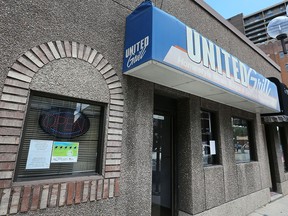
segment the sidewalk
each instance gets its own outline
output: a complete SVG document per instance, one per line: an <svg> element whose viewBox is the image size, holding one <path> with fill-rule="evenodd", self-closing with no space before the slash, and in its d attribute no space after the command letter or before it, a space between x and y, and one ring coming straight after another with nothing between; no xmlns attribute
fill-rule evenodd
<svg viewBox="0 0 288 216"><path fill-rule="evenodd" d="M258 209L254 212L248 215L249 216L288 216L288 196L285 196L269 203L263 207Z"/></svg>

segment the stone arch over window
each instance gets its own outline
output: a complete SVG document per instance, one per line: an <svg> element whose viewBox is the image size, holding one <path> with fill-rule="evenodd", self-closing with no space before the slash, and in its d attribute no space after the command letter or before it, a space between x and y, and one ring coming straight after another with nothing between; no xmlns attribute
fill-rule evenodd
<svg viewBox="0 0 288 216"><path fill-rule="evenodd" d="M45 208L72 204L115 197L119 195L119 186L121 154L123 113L124 100L123 95L122 86L118 76L113 68L100 52L94 49L81 43L66 41L52 41L32 48L16 60L9 70L4 85L2 95L0 101L0 158L1 162L0 171L0 189L3 189L2 196L0 204L1 212L5 214L10 214ZM64 58L72 58L82 60L95 67L95 73L100 73L105 81L109 90L108 119L108 127L106 138L106 145L103 162L105 166L102 178L96 178L78 179L66 181L58 182L54 184L48 183L29 183L22 186L12 184L16 160L20 143L21 134L23 130L25 112L27 108L30 85L33 77L41 68L53 61ZM32 198L32 202L28 201Z"/></svg>

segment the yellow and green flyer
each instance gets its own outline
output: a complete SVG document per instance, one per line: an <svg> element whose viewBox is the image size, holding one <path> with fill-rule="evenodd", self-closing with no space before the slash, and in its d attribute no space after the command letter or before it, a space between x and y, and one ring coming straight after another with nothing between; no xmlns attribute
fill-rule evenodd
<svg viewBox="0 0 288 216"><path fill-rule="evenodd" d="M77 162L78 156L79 142L62 142L54 141L53 144L52 155L51 159L51 163L66 163Z"/></svg>

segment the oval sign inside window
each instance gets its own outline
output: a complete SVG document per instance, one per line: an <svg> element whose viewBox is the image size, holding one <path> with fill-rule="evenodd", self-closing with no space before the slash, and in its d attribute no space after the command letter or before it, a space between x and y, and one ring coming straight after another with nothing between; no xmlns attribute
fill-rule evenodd
<svg viewBox="0 0 288 216"><path fill-rule="evenodd" d="M90 126L90 122L88 118L85 114L79 112L75 113L73 109L68 109L59 108L55 109L51 109L47 111L42 111L40 117L39 122L40 126L43 130L49 134L59 138L72 138L80 136L84 134L88 131Z"/></svg>

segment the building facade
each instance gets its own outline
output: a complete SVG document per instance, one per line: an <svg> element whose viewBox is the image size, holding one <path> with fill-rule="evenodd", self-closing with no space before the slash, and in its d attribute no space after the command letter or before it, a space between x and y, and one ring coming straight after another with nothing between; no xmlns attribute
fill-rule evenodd
<svg viewBox="0 0 288 216"><path fill-rule="evenodd" d="M280 41L278 41L274 39L273 39L263 43L262 43L258 45L261 50L265 53L274 61L281 67L281 73L282 81L287 87L288 83L288 66L287 61L288 63L288 56L283 53L283 49L281 44Z"/></svg>
<svg viewBox="0 0 288 216"><path fill-rule="evenodd" d="M268 35L267 30L267 26L270 21L276 17L281 16L286 16L287 1L283 1L283 2L276 4L264 9L249 15L243 16L243 14L239 14L235 16L228 19L229 22L250 39L254 43L258 45L261 50L265 53L272 59L281 67L281 71L282 81L286 86L288 85L286 64L287 60L283 53L281 43L277 42L277 40L273 39Z"/></svg>
<svg viewBox="0 0 288 216"><path fill-rule="evenodd" d="M271 39L267 33L267 26L270 21L274 18L280 16L286 16L286 13L287 1L283 1L280 3L276 4L264 9L248 15L247 16L243 16L243 14L236 15L235 17L228 19L228 20L233 22L237 16L239 20L242 16L243 24L243 26L240 25L242 24L238 22L237 26L232 23L232 24L242 32L243 27L244 27L244 33L254 44L262 43Z"/></svg>
<svg viewBox="0 0 288 216"><path fill-rule="evenodd" d="M2 31L0 67L0 188L1 192L0 215L24 214L33 215L163 215L246 215L265 204L271 200L270 188L279 193L288 194L288 177L282 161L281 147L285 150L287 143L286 126L265 122L260 115L281 112L276 85L264 77L273 77L281 81L279 67L262 53L255 45L241 35L201 0L171 1L154 1L154 7L150 1L103 1L72 2L50 1L1 2L0 24ZM278 166L270 170L269 160L278 162Z"/></svg>

